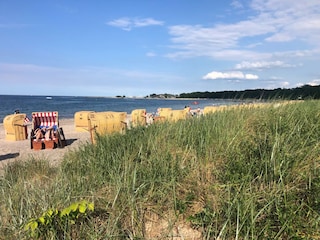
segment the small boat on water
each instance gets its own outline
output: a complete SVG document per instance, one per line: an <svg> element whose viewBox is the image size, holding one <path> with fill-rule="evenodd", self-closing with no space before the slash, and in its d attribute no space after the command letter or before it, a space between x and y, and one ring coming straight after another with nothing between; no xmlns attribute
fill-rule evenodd
<svg viewBox="0 0 320 240"><path fill-rule="evenodd" d="M51 96L47 96L46 98L47 100L51 100L53 98Z"/></svg>

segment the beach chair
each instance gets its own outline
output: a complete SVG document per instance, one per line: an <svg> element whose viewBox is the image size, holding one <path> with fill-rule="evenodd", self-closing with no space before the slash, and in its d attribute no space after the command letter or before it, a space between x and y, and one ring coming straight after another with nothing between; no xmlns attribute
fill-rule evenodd
<svg viewBox="0 0 320 240"><path fill-rule="evenodd" d="M125 132L127 128L127 113L125 112L117 112L108 111L104 112L95 112L89 113L90 125L90 132L92 144L96 142L95 135L96 134L101 135L117 133L125 133Z"/></svg>
<svg viewBox="0 0 320 240"><path fill-rule="evenodd" d="M188 116L188 110L187 112L184 108L183 110L172 110L167 113L169 113L166 118L167 118L169 122L170 121L175 122L179 120L185 120Z"/></svg>
<svg viewBox="0 0 320 240"><path fill-rule="evenodd" d="M23 114L19 113L20 114L13 114L9 115L4 118L3 123L5 130L5 140L13 141L26 140L28 135L27 134L26 115L27 114Z"/></svg>
<svg viewBox="0 0 320 240"><path fill-rule="evenodd" d="M146 109L136 109L131 112L131 121L132 127L142 126L146 126L147 122L147 118Z"/></svg>
<svg viewBox="0 0 320 240"><path fill-rule="evenodd" d="M204 115L211 114L217 112L219 112L227 110L227 106L223 105L219 106L208 106L204 107L203 113Z"/></svg>
<svg viewBox="0 0 320 240"><path fill-rule="evenodd" d="M30 137L31 145L31 149L37 150L44 149L52 149L56 147L63 148L66 144L66 140L63 131L62 127L59 127L59 125L58 112L53 111L55 112L33 112L32 115L32 127ZM40 139L40 141L35 141L36 139L36 135L35 133L37 129L42 128L42 127L53 128L54 132L53 133L53 137L48 139Z"/></svg>
<svg viewBox="0 0 320 240"><path fill-rule="evenodd" d="M93 111L79 111L74 114L75 130L78 132L89 132L90 130L90 123L89 114L95 112Z"/></svg>
<svg viewBox="0 0 320 240"><path fill-rule="evenodd" d="M169 113L172 109L173 108L158 108L157 110L157 114L153 119L155 123L160 122L165 122L167 119L167 117Z"/></svg>

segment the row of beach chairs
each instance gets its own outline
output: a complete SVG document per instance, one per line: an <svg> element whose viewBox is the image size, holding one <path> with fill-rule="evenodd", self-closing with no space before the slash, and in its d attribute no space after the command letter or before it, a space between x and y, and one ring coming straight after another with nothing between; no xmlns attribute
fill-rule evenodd
<svg viewBox="0 0 320 240"><path fill-rule="evenodd" d="M75 127L76 131L88 131L91 129L95 129L98 134L107 133L119 132L123 132L127 128L141 126L145 126L150 124L156 121L176 121L186 119L190 114L188 109L178 110L173 110L170 108L159 108L157 114L155 115L147 113L145 109L136 109L131 112L131 120L128 120L127 112L114 112L108 111L104 112L84 111L76 112L74 117L75 123Z"/></svg>
<svg viewBox="0 0 320 240"><path fill-rule="evenodd" d="M131 120L129 123L126 112L112 112L110 111L104 112L82 111L75 113L75 127L76 131L90 131L92 142L94 142L94 134L96 133L102 135L117 132L123 133L127 128L139 126L145 126L157 122L166 122L164 121L174 122L186 119L192 116L197 116L210 114L234 109L257 108L271 106L265 103L257 103L253 104L245 104L233 105L207 106L202 110L199 109L191 111L190 106L180 110L174 110L171 108L159 108L155 115L146 112L146 109L136 109L131 112Z"/></svg>
<svg viewBox="0 0 320 240"><path fill-rule="evenodd" d="M123 133L128 128L140 126L146 126L153 123L166 121L175 122L179 120L187 119L188 117L196 115L203 115L236 108L253 108L266 106L269 104L245 104L243 105L221 106L208 106L204 107L203 111L191 111L189 107L181 110L174 110L170 108L159 108L156 114L151 114L146 112L146 109L136 109L131 112L131 121L128 121L128 117L126 112L116 112L108 111L104 112L84 111L76 112L74 116L75 124L75 130L79 132L85 131L90 132L92 142L95 143L95 134L103 135L118 132ZM64 147L67 143L64 135L63 128L59 126L59 117L58 112L55 111L51 112L36 112L32 113L32 128L30 134L30 145L31 149L50 149L58 147ZM28 138L26 114L20 113L5 116L3 123L5 128L6 140L13 141L29 139ZM48 137L43 136L41 139L37 139L36 133L37 129L41 129L44 128L49 128L53 129L53 134Z"/></svg>

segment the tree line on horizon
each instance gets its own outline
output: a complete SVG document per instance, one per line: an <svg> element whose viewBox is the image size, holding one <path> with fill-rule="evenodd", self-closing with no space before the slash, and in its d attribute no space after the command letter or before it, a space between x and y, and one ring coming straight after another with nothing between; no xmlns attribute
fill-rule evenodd
<svg viewBox="0 0 320 240"><path fill-rule="evenodd" d="M177 98L199 98L222 99L257 99L261 100L280 99L292 100L313 99L320 99L320 85L316 86L307 85L303 85L303 86L295 88L288 89L284 89L280 88L270 90L268 89L259 89L236 91L225 91L211 92L205 91L207 92L201 92L181 93Z"/></svg>

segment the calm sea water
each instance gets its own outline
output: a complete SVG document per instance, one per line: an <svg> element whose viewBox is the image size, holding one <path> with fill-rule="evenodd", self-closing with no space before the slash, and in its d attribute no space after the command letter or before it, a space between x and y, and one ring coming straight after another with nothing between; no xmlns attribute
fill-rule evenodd
<svg viewBox="0 0 320 240"><path fill-rule="evenodd" d="M173 109L182 109L187 105L191 107L191 109L201 108L212 105L226 105L237 104L240 102L229 100L215 100L211 99L205 100L193 100L147 99L117 98L95 97L58 96L53 96L51 100L46 99L46 96L31 96L9 95L0 95L0 123L2 123L5 116L12 114L18 109L22 113L26 113L31 120L31 112L58 111L60 119L69 118L73 118L75 113L79 111L94 111L98 112L103 111L115 111L131 113L132 110L137 109L146 109L147 112L153 113L160 107L164 108L169 107Z"/></svg>

